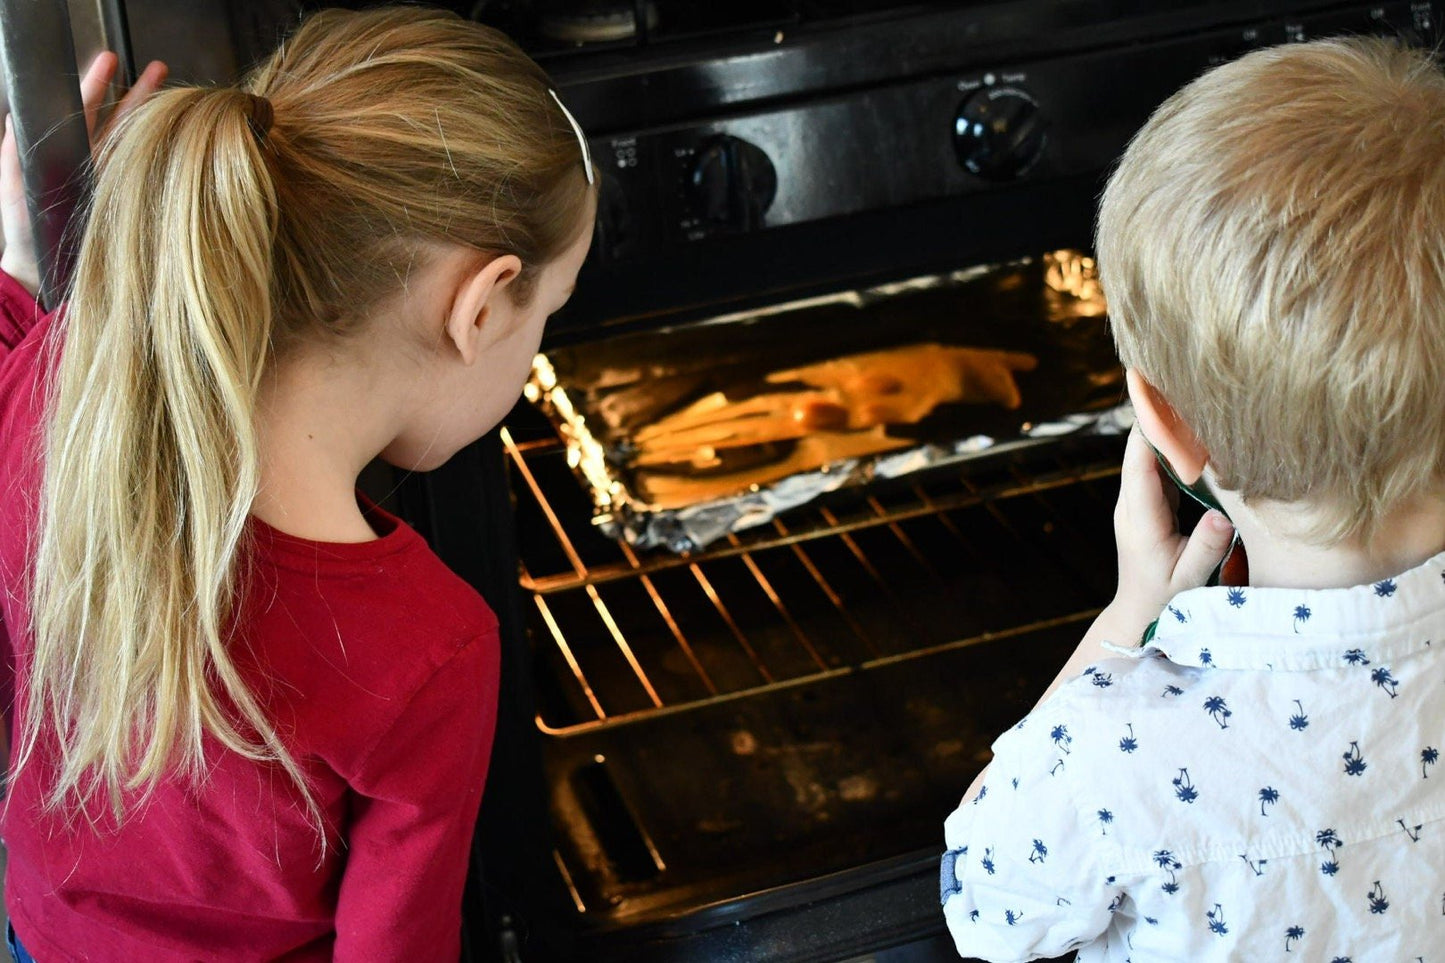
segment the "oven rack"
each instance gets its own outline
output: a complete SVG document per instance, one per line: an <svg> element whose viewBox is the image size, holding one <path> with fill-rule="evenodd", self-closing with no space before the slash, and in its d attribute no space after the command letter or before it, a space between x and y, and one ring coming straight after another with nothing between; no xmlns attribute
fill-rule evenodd
<svg viewBox="0 0 1445 963"><path fill-rule="evenodd" d="M591 525L588 499L566 465L566 448L554 435L519 441L505 427L501 432L519 518L520 583L530 602L528 613L541 686L537 724L546 734L573 735L977 645L1002 643L1091 619L1112 589L1112 572L1102 571L1097 559L1112 543L1111 517L1118 476L1119 439L1089 439L1084 454L1054 445L989 466L860 492L803 508L693 555L640 554L624 541L608 539Z"/></svg>

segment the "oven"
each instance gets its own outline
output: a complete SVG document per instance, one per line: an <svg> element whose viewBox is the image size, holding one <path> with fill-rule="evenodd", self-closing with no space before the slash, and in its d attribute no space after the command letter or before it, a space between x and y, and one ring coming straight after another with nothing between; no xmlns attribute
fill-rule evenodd
<svg viewBox="0 0 1445 963"><path fill-rule="evenodd" d="M501 717L465 895L466 952L472 960L806 961L951 959L936 889L942 821L989 756L990 741L1027 711L1114 589L1111 513L1126 417L1089 259L1095 201L1111 164L1153 107L1203 69L1257 47L1346 32L1383 34L1434 45L1442 4L1231 0L976 0L952 3L867 0L705 3L676 0L482 0L457 9L508 29L543 63L588 134L601 185L597 233L574 300L551 323L529 394L501 428L429 475L397 478L378 467L368 478L496 608L505 632ZM774 498L791 476L724 473L738 491L670 503L618 468L616 454L695 430L662 414L640 431L621 398L673 414L721 389L718 370L755 383L784 368L957 340L1033 351L1039 368L1017 372L1023 407L966 430L927 413L929 437L800 466L813 485L804 496ZM136 62L164 55L182 76L221 78L267 49L294 9L289 3L182 5L132 0L93 32L124 30ZM37 73L13 24L24 1L7 0L6 79L18 80L17 122L42 125L45 105L24 98ZM216 39L200 46L179 40L197 18ZM27 188L43 199L43 172L27 170Z"/></svg>

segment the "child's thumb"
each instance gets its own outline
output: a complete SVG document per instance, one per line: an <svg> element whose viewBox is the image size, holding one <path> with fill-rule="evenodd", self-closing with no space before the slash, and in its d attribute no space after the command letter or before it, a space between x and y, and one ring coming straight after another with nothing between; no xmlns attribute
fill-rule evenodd
<svg viewBox="0 0 1445 963"><path fill-rule="evenodd" d="M1175 566L1171 580L1171 586L1175 592L1205 585L1213 571L1219 564L1232 542L1234 530L1228 519L1219 511L1211 510L1204 515L1187 540Z"/></svg>

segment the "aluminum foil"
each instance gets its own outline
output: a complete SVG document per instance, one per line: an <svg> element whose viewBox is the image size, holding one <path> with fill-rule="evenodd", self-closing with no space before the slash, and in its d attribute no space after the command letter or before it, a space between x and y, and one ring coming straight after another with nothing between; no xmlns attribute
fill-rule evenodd
<svg viewBox="0 0 1445 963"><path fill-rule="evenodd" d="M536 358L525 395L549 415L567 446L569 462L593 498L595 524L638 547L689 553L839 489L924 472L1067 435L1123 432L1131 423L1092 259L1071 250L1034 258L843 292L685 325L550 350Z"/></svg>

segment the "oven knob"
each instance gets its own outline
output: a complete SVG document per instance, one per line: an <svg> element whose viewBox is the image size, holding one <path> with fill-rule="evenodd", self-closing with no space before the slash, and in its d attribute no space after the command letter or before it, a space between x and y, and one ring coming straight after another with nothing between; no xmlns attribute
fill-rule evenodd
<svg viewBox="0 0 1445 963"><path fill-rule="evenodd" d="M764 216L776 196L777 176L773 163L761 148L737 137L722 135L704 142L698 150L687 180L687 189L696 215L705 226L749 230L762 226Z"/></svg>
<svg viewBox="0 0 1445 963"><path fill-rule="evenodd" d="M1040 114L1037 102L1023 89L1006 86L990 86L975 92L961 104L955 119L953 141L959 163L971 173L988 180L1002 181L1018 176L1042 155L1046 141L1046 123Z"/></svg>

